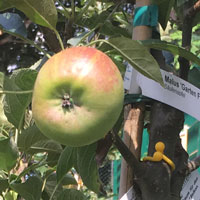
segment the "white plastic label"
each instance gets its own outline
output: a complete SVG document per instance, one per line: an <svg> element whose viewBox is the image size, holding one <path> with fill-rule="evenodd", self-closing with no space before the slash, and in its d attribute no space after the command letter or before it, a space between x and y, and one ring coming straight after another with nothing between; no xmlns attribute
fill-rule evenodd
<svg viewBox="0 0 200 200"><path fill-rule="evenodd" d="M159 101L169 105L178 109L194 117L198 120L200 121L200 89L199 89L188 82L170 73L163 70L161 70L161 73L165 87L163 87L158 83L153 80L146 77L137 71L133 69L128 71L129 73L127 77L125 75L126 81L124 78L125 89L129 90L129 93L139 93L140 87L143 95ZM127 79L131 77L131 81Z"/></svg>
<svg viewBox="0 0 200 200"><path fill-rule="evenodd" d="M122 198L119 200L135 200L136 198L134 192L133 187L131 187L126 194L124 194Z"/></svg>
<svg viewBox="0 0 200 200"><path fill-rule="evenodd" d="M141 93L141 90L138 84L137 85L137 80L138 72L129 64L127 64L126 71L124 77L124 89L128 90L130 94L136 94Z"/></svg>
<svg viewBox="0 0 200 200"><path fill-rule="evenodd" d="M200 175L198 171L199 170L197 170L193 171L188 177L186 177L181 193L181 200L200 200Z"/></svg>

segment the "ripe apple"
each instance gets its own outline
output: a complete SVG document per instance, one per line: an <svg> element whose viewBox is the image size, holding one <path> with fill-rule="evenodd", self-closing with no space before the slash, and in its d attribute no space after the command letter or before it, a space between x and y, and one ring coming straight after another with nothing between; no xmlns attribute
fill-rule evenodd
<svg viewBox="0 0 200 200"><path fill-rule="evenodd" d="M123 87L123 81L120 73L117 67L107 55L97 49L89 47L73 47L64 50L51 57L43 66L39 72L35 83L32 101L32 107L33 117L38 128L48 137L62 144L70 146L83 146L94 142L104 137L113 126L117 120L123 107L123 98L124 94Z"/></svg>

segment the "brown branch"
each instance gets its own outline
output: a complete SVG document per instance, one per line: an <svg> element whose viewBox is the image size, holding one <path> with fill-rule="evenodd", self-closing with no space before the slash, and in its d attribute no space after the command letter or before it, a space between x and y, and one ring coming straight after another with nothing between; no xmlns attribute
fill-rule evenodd
<svg viewBox="0 0 200 200"><path fill-rule="evenodd" d="M4 38L0 40L0 45L4 45L5 44L13 41L13 36L9 35Z"/></svg>
<svg viewBox="0 0 200 200"><path fill-rule="evenodd" d="M95 157L96 161L98 166L102 165L103 162L109 151L113 141L112 140L112 136L110 132L104 137L105 138L99 140L97 144L96 156Z"/></svg>
<svg viewBox="0 0 200 200"><path fill-rule="evenodd" d="M141 165L142 166L141 162L138 161L138 160L132 153L123 141L118 134L121 129L121 128L123 124L124 119L123 114L124 110L122 110L122 111L119 118L116 123L112 130L110 131L108 135L112 135L113 144L114 144L121 154L126 161L134 171L135 174L139 176L139 174L141 174L142 169ZM109 139L109 136L108 137Z"/></svg>
<svg viewBox="0 0 200 200"><path fill-rule="evenodd" d="M192 31L193 17L188 16L190 15L185 15L183 20L182 35L182 47L183 47L189 50L191 46ZM189 71L190 65L189 61L182 57L179 57L180 68L180 72L179 75L182 79L187 80ZM184 4L184 11L186 11L191 8L192 4L192 1L189 1Z"/></svg>
<svg viewBox="0 0 200 200"><path fill-rule="evenodd" d="M139 162L136 158L131 152L119 136L120 135L113 133L115 132L112 132L113 140L113 142L123 157L129 165L133 169L134 173L134 175L139 176L141 176L144 172L145 169L144 168L141 162Z"/></svg>
<svg viewBox="0 0 200 200"><path fill-rule="evenodd" d="M188 174L200 167L200 156L197 157L193 160L188 162L187 166L188 170L187 169Z"/></svg>
<svg viewBox="0 0 200 200"><path fill-rule="evenodd" d="M61 48L58 40L54 32L50 29L46 27L40 26L42 27L40 27L44 35L45 40L49 48L52 52L56 53L62 50L61 49Z"/></svg>
<svg viewBox="0 0 200 200"><path fill-rule="evenodd" d="M198 0L195 4L186 11L186 15L191 18L195 16L200 10L200 0Z"/></svg>

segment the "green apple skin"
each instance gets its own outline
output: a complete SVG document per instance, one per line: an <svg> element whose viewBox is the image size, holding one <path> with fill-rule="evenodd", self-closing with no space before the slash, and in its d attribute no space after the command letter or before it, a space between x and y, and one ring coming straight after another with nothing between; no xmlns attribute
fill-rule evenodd
<svg viewBox="0 0 200 200"><path fill-rule="evenodd" d="M32 107L33 117L37 126L41 131L45 135L49 138L54 140L62 144L70 146L82 146L90 144L104 137L110 130L116 122L122 110L124 96L123 81L120 73L118 69L111 59L104 53L94 48L88 47L73 47L64 50L51 57L43 66L39 72L34 87L32 102ZM70 98L66 106L66 97Z"/></svg>

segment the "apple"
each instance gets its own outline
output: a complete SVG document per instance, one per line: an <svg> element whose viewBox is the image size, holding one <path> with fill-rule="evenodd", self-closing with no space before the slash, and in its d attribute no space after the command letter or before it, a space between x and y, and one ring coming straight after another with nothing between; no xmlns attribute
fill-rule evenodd
<svg viewBox="0 0 200 200"><path fill-rule="evenodd" d="M66 49L52 56L42 67L38 74L34 87L32 102L32 109L33 117L37 126L44 135L62 144L70 146L81 146L90 144L102 138L106 135L116 122L119 116L123 106L123 99L124 95L123 82L121 75L117 67L107 55L95 48L81 46L83 47L74 47Z"/></svg>

